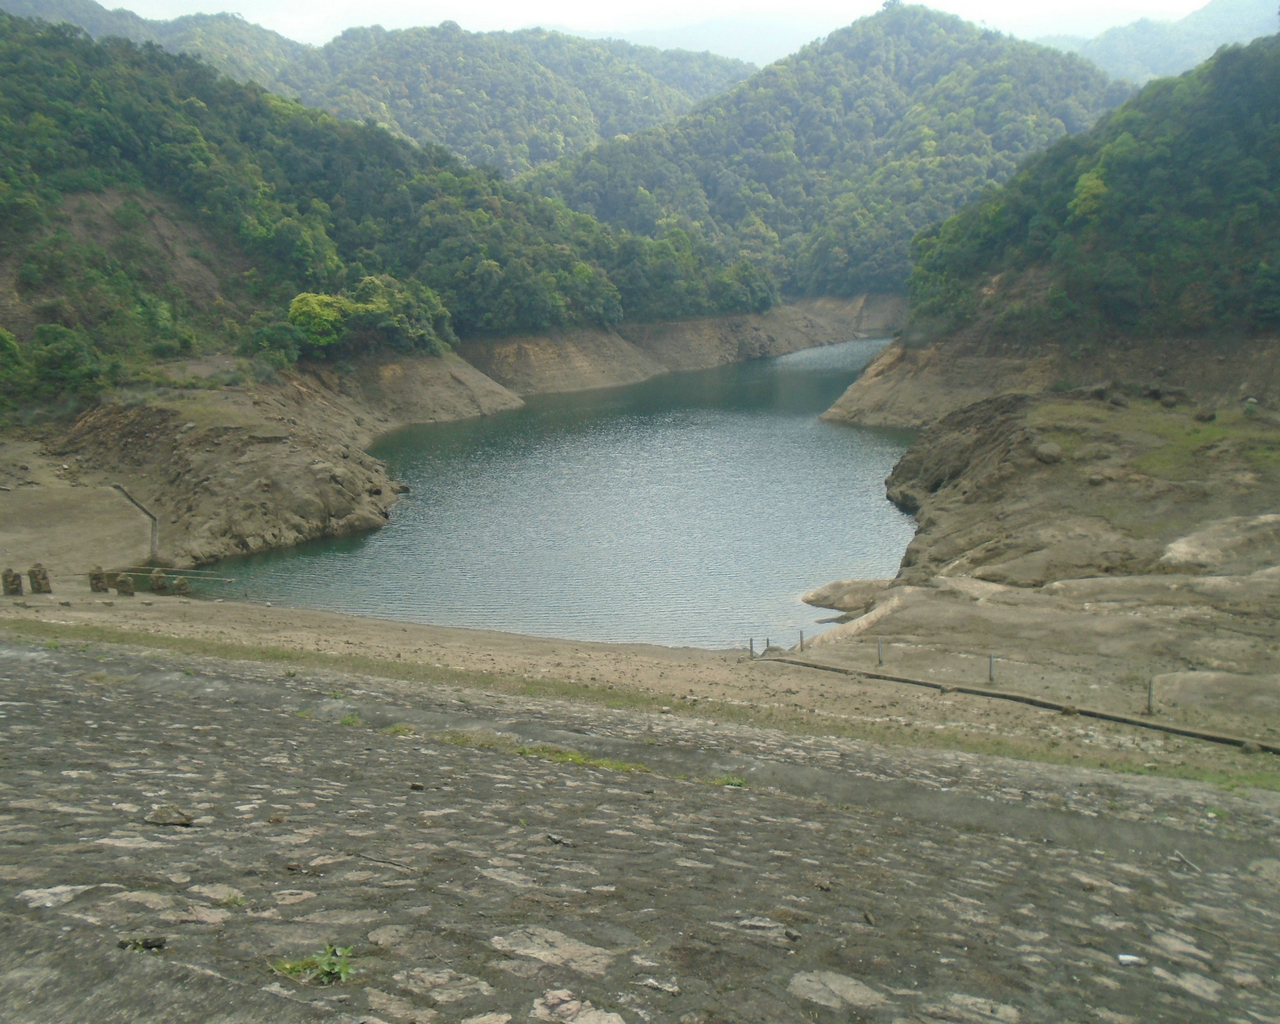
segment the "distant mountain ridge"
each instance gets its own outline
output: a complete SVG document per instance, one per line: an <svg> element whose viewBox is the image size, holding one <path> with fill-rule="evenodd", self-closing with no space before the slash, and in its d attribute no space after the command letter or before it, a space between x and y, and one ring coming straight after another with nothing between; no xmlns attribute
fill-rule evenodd
<svg viewBox="0 0 1280 1024"><path fill-rule="evenodd" d="M1191 69L1210 57L1221 46L1233 43L1246 43L1256 38L1274 33L1278 26L1277 6L1270 0L1212 0L1207 5L1177 21L1165 22L1143 19L1129 25L1113 28L1092 39L1072 36L1043 37L1038 42L1081 55L1092 61L1113 77L1126 79L1140 85L1154 78L1175 75Z"/></svg>
<svg viewBox="0 0 1280 1024"><path fill-rule="evenodd" d="M618 227L657 237L675 226L719 245L727 258L745 257L766 270L791 294L844 294L905 289L911 237L1009 177L1022 160L1061 137L1090 128L1102 113L1129 97L1131 86L1113 82L1084 59L993 32L925 7L898 4L826 36L667 126L603 143L590 152L538 169L529 179L539 190Z"/></svg>
<svg viewBox="0 0 1280 1024"><path fill-rule="evenodd" d="M750 75L755 66L708 53L665 51L614 40L588 40L535 28L516 32L470 33L450 21L434 27L389 31L377 27L350 29L321 48L304 45L231 14L196 14L165 21L146 20L127 10L108 10L93 0L0 0L0 9L16 15L79 25L96 38L113 35L197 56L239 82L251 81L342 118L372 120L418 143L442 145L475 165L488 165L510 175L583 150L617 134L637 132L671 120Z"/></svg>

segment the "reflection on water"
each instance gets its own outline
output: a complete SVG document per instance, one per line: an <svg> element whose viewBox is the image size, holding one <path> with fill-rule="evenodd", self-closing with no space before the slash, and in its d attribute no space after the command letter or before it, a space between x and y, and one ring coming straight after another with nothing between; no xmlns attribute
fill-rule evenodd
<svg viewBox="0 0 1280 1024"><path fill-rule="evenodd" d="M703 372L672 375L622 389L533 398L524 409L460 423L407 428L387 435L372 449L412 491L393 508L391 525L378 533L222 563L238 581L220 593L403 620L583 639L720 647L745 645L749 637L794 643L801 628L810 636L825 613L800 604L798 594L835 578L892 576L915 525L884 499L883 480L908 441L902 433L832 426L817 419L884 342L861 341Z"/></svg>

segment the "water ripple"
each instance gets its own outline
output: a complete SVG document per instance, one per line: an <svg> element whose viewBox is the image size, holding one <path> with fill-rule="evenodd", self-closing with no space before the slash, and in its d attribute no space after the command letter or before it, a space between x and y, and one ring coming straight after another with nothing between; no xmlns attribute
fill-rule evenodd
<svg viewBox="0 0 1280 1024"><path fill-rule="evenodd" d="M799 603L799 593L835 578L892 576L915 526L884 499L883 480L908 441L901 433L832 426L816 419L884 342L853 343L703 373L673 375L627 389L536 399L523 410L463 423L410 428L384 438L374 450L412 490L394 507L390 526L368 537L308 544L296 550L226 563L238 581L222 593L415 622L497 629L535 635L712 647L744 646L749 636L794 642L798 628L814 633L822 613Z"/></svg>

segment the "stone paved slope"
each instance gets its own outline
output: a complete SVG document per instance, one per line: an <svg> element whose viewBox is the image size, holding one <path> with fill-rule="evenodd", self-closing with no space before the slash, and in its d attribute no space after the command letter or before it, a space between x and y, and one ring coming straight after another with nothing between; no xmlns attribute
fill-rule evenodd
<svg viewBox="0 0 1280 1024"><path fill-rule="evenodd" d="M0 651L0 995L5 1021L363 1021L495 1024L532 1019L598 1024L842 1021L907 1022L1266 1021L1279 1018L1277 802L1270 794L1220 795L1205 787L945 753L908 755L853 741L802 738L703 721L358 677L93 646L76 651L7 644ZM345 985L307 986L272 971L273 962L307 956L328 943L353 946L357 972ZM1230 841L1204 826L1206 812L1235 822ZM150 824L175 804L191 825ZM165 945L151 952L118 946L161 937Z"/></svg>

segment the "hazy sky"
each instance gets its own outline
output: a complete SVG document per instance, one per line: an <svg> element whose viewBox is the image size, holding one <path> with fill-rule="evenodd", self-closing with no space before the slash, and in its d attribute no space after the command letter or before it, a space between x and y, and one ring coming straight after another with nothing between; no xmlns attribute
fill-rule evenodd
<svg viewBox="0 0 1280 1024"><path fill-rule="evenodd" d="M429 25L452 19L469 30L515 29L535 25L554 26L583 32L624 34L639 29L666 29L733 16L780 26L793 21L795 31L825 34L879 8L880 0L852 0L846 4L822 0L793 0L783 8L774 0L706 0L693 7L685 0L649 0L631 7L580 0L542 0L538 4L513 0L419 0L315 0L303 5L294 0L263 0L251 6L229 0L104 0L106 7L123 6L149 18L169 18L186 13L239 9L246 18L300 41L321 44L348 26L379 24L389 28ZM940 0L930 5L1023 37L1062 33L1090 36L1108 27L1147 17L1172 21L1204 5L1205 0L1043 0Z"/></svg>

